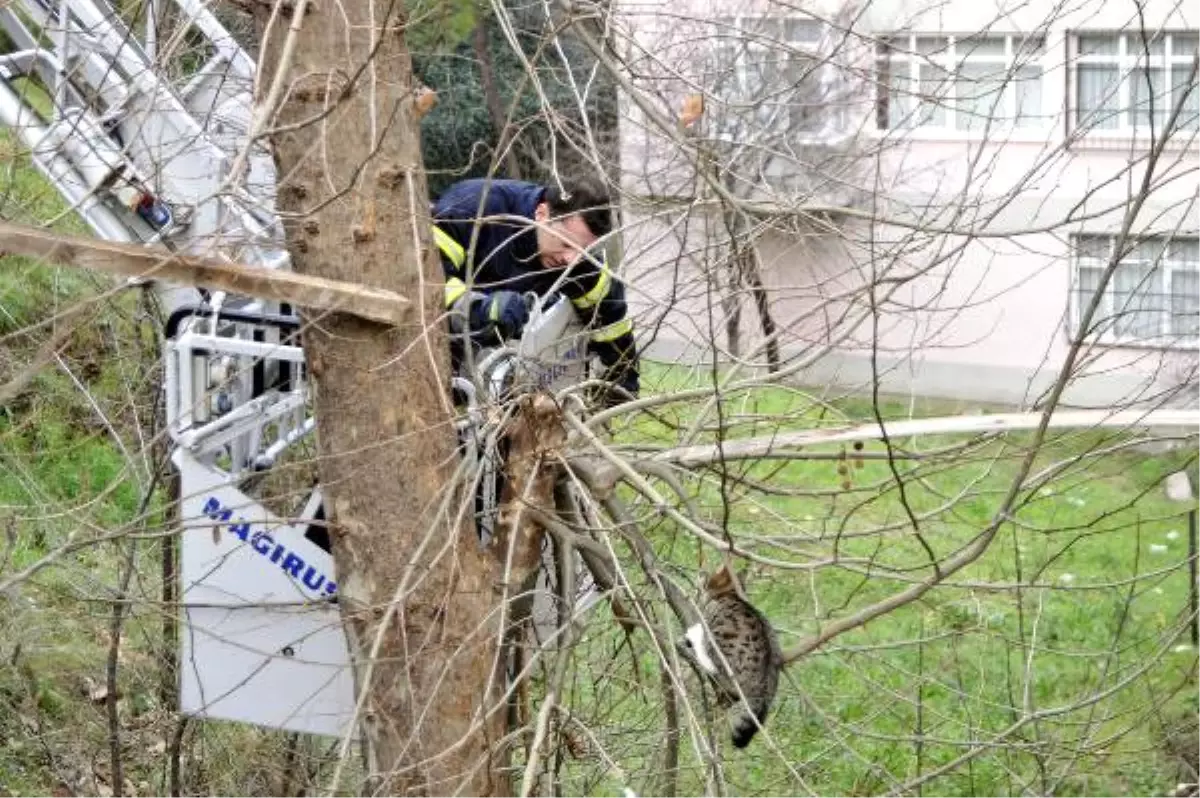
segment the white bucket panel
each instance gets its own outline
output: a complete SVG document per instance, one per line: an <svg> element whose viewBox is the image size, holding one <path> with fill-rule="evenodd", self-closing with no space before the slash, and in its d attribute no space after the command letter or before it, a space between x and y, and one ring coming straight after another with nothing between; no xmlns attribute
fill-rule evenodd
<svg viewBox="0 0 1200 798"><path fill-rule="evenodd" d="M235 720L278 729L324 735L343 735L353 715L354 696L348 649L337 606L327 599L336 594L332 557L304 536L304 524L286 524L223 480L221 475L180 448L173 455L181 473L183 534L181 547L182 611L180 675L181 711L199 716Z"/></svg>
<svg viewBox="0 0 1200 798"><path fill-rule="evenodd" d="M323 735L343 735L352 718L354 705L353 679L347 659L346 643L336 607L310 608L265 607L184 607L180 669L180 711L196 716L239 721L276 729Z"/></svg>

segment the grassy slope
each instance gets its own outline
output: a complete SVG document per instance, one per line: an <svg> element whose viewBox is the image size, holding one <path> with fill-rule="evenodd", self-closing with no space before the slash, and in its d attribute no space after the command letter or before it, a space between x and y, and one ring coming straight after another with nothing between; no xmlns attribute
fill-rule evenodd
<svg viewBox="0 0 1200 798"><path fill-rule="evenodd" d="M90 304L54 361L41 368L27 390L0 409L0 551L0 581L32 565L71 540L87 539L124 529L153 534L162 529L164 495L160 487L145 518L137 514L146 485L158 371L155 349L159 331L140 310L137 293L128 292ZM128 550L122 541L87 546L68 554L0 598L0 795L43 795L67 789L93 795L111 789L106 708L101 696L110 644L111 604ZM160 545L155 538L138 542L120 653L120 716L127 794L166 794L169 763L164 751L175 730L176 719L160 702L162 636ZM185 738L184 789L189 794L274 794L303 785L312 790L318 766L329 762L327 740L300 739L235 723L192 723ZM0 254L0 385L26 366L49 336L49 327L31 327L112 289L108 278ZM33 224L55 219L53 229L85 234L86 227L31 165L15 138L0 130L0 218ZM35 86L27 85L36 103L47 104Z"/></svg>
<svg viewBox="0 0 1200 798"><path fill-rule="evenodd" d="M65 340L56 358L40 370L25 391L0 410L0 518L16 533L0 572L0 579L33 564L67 540L123 525L137 513L138 493L116 440L136 451L135 416L145 411L133 350L138 342L132 315L135 297L128 295L108 301L81 316L82 325ZM0 789L15 794L44 794L60 783L82 780L86 754L102 736L102 709L88 701L88 679L104 683L105 606L90 601L110 593L115 585L113 551L95 546L63 559L61 567L44 571L0 598L0 735L8 742L0 759ZM29 327L70 309L107 287L107 282L80 271L45 267L24 257L0 256L0 335L6 336L0 357L0 382L9 380L49 338L48 327ZM0 217L25 222L55 219L54 229L78 233L86 228L23 157L14 136L0 136ZM145 647L136 643L129 648L130 676L150 679ZM128 632L145 640L138 618Z"/></svg>

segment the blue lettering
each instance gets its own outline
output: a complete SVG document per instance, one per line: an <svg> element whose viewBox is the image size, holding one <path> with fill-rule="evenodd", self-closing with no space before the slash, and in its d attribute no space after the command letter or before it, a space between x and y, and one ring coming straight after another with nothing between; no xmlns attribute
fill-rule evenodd
<svg viewBox="0 0 1200 798"><path fill-rule="evenodd" d="M284 571L289 573L295 578L299 578L301 570L305 564L303 560L293 553L288 553L281 566Z"/></svg>
<svg viewBox="0 0 1200 798"><path fill-rule="evenodd" d="M303 578L304 585L314 591L319 591L325 580L324 575L315 570L310 564L305 571Z"/></svg>
<svg viewBox="0 0 1200 798"><path fill-rule="evenodd" d="M230 531L249 544L251 549L288 573L294 578L301 580L308 589L315 593L320 592L325 597L331 597L336 593L337 585L313 566L306 563L302 556L287 550L286 545L276 542L266 530L251 534L253 525L244 518L239 517L236 523L229 524ZM232 510L222 506L220 501L214 496L206 499L202 511L208 517L220 523L228 523L233 517Z"/></svg>
<svg viewBox="0 0 1200 798"><path fill-rule="evenodd" d="M565 364L552 366L542 371L539 377L539 387L544 387L560 377L567 372L569 366Z"/></svg>

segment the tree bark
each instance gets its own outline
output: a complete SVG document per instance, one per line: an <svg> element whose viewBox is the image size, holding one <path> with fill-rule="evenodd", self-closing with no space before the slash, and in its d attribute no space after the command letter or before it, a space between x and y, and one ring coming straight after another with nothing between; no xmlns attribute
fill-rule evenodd
<svg viewBox="0 0 1200 798"><path fill-rule="evenodd" d="M779 342L777 336L777 327L770 309L768 291L762 280L757 251L750 244L744 252L748 264L745 270L759 317L761 328L766 344L766 351L768 362L768 371L773 374L779 372L782 366Z"/></svg>
<svg viewBox="0 0 1200 798"><path fill-rule="evenodd" d="M449 399L448 355L439 309L443 281L430 236L426 180L422 169L410 57L404 42L404 17L399 3L333 2L311 3L297 29L286 6L273 25L260 60L265 88L284 70L284 103L270 121L280 183L278 197L295 271L395 291L410 299L397 326L384 326L342 312L319 317L305 326L302 338L314 391L320 479L324 492L342 613L362 703L359 728L366 748L371 783L357 788L377 794L492 794L505 790L490 750L503 730L493 675L496 639L496 566L477 544L471 523L457 523L463 496L447 497L457 460ZM279 64L288 35L295 35L290 63ZM267 25L269 10L258 12L260 29Z"/></svg>
<svg viewBox="0 0 1200 798"><path fill-rule="evenodd" d="M729 262L726 272L722 293L721 304L725 317L727 344L730 354L736 357L741 355L741 338L740 327L741 315L742 253L738 244L733 242L733 250L728 257ZM719 277L716 284L721 285Z"/></svg>
<svg viewBox="0 0 1200 798"><path fill-rule="evenodd" d="M481 84L490 120L496 133L497 153L502 153L508 178L522 180L523 176L515 153L510 144L512 127L508 122L496 82L495 70L489 42L489 28L490 12L482 11L472 35L473 47L480 71Z"/></svg>

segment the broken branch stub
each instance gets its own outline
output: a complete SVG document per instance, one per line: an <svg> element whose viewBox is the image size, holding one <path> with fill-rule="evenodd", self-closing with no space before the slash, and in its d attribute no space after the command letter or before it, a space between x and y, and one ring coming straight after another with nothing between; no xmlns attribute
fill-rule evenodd
<svg viewBox="0 0 1200 798"><path fill-rule="evenodd" d="M494 544L496 554L503 562L511 557L510 573L506 576L509 584L526 587L526 581L535 578L541 561L542 542L545 531L526 508L534 508L552 515L555 509L554 488L561 469L561 453L567 441L567 434L560 407L549 395L536 394L522 398L506 432L509 448L504 467L505 479L498 519L498 534Z"/></svg>

